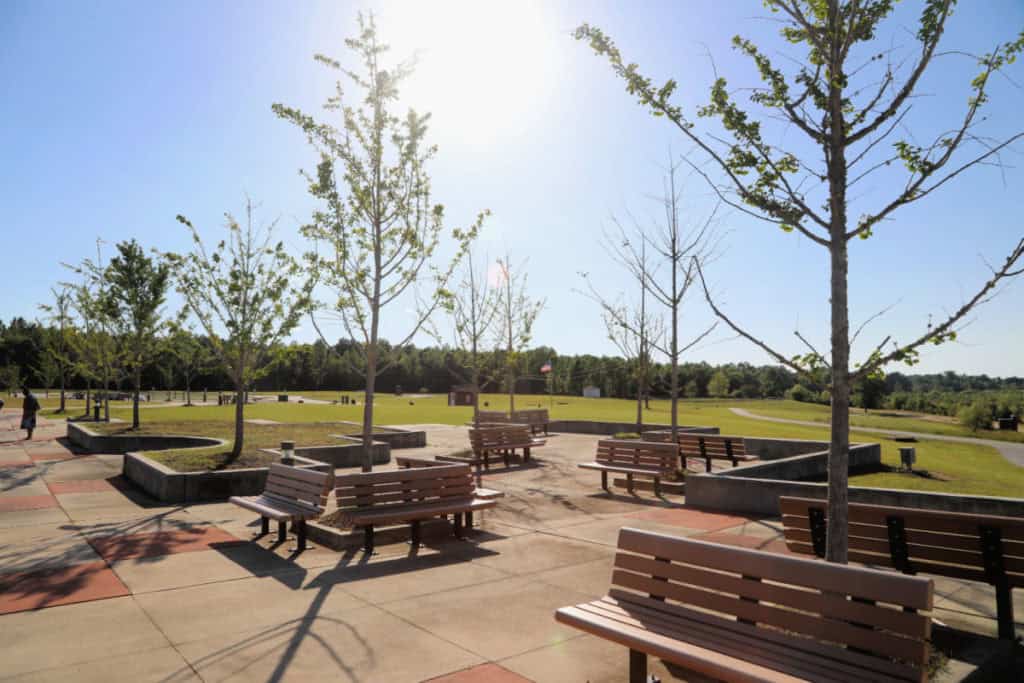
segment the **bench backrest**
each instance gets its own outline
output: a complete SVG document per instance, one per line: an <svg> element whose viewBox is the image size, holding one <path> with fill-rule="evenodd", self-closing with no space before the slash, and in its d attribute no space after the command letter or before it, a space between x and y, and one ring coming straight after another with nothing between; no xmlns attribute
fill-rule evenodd
<svg viewBox="0 0 1024 683"><path fill-rule="evenodd" d="M654 469L665 471L676 471L678 461L678 448L673 444L624 439L620 440L611 439L599 441L597 446L596 461L601 464L616 466L635 467Z"/></svg>
<svg viewBox="0 0 1024 683"><path fill-rule="evenodd" d="M272 463L269 468L264 494L280 499L300 503L321 511L326 504L330 485L330 473Z"/></svg>
<svg viewBox="0 0 1024 683"><path fill-rule="evenodd" d="M504 426L486 427L469 430L470 443L474 450L482 450L495 448L530 445L533 439L528 426L522 425L508 425Z"/></svg>
<svg viewBox="0 0 1024 683"><path fill-rule="evenodd" d="M550 423L548 409L524 409L511 412L511 422L531 425L545 425Z"/></svg>
<svg viewBox="0 0 1024 683"><path fill-rule="evenodd" d="M919 572L990 583L1006 578L1011 586L1024 587L1024 519L1017 518L851 503L848 507L849 560L892 568L909 573ZM824 500L780 497L779 502L785 529L786 547L795 552L823 556L827 523L827 505Z"/></svg>
<svg viewBox="0 0 1024 683"><path fill-rule="evenodd" d="M335 492L338 508L342 513L362 510L367 508L394 507L417 503L441 502L447 500L472 498L475 488L471 466L463 464L447 464L434 467L423 467L364 473L356 473L337 476L335 480Z"/></svg>
<svg viewBox="0 0 1024 683"><path fill-rule="evenodd" d="M477 421L480 423L488 423L501 424L508 423L510 420L508 415L502 411L479 410L477 414Z"/></svg>
<svg viewBox="0 0 1024 683"><path fill-rule="evenodd" d="M677 437L681 453L688 456L697 457L709 457L719 459L727 459L732 456L744 458L747 454L745 449L743 437L680 432Z"/></svg>
<svg viewBox="0 0 1024 683"><path fill-rule="evenodd" d="M625 528L620 531L609 597L649 607L654 621L659 613L674 613L696 623L686 639L704 639L712 649L729 643L721 638L722 629L751 636L765 646L745 648L739 655L753 662L770 664L773 643L783 647L788 656L814 671L816 666L831 672L829 678L922 681L927 657L926 640L930 633L930 619L916 611L932 609L932 580L863 568L834 564ZM806 653L806 659L793 651Z"/></svg>

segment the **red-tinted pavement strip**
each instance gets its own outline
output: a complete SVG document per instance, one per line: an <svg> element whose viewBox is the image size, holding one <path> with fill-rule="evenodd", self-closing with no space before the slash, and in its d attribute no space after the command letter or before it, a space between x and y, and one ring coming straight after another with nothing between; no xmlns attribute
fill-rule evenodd
<svg viewBox="0 0 1024 683"><path fill-rule="evenodd" d="M58 507L58 502L52 495L27 495L25 496L8 496L0 497L0 512L12 512L32 510Z"/></svg>
<svg viewBox="0 0 1024 683"><path fill-rule="evenodd" d="M63 568L31 571L0 575L0 614L10 613L129 595L129 591L105 562L97 561Z"/></svg>
<svg viewBox="0 0 1024 683"><path fill-rule="evenodd" d="M704 541L782 554L790 554L784 539L780 538L771 538L729 533L710 533L694 536L693 539Z"/></svg>
<svg viewBox="0 0 1024 683"><path fill-rule="evenodd" d="M74 453L62 448L56 449L45 448L41 449L26 449L30 459L36 462L47 461L63 461L73 459L77 457Z"/></svg>
<svg viewBox="0 0 1024 683"><path fill-rule="evenodd" d="M496 664L488 663L459 671L454 673L431 679L424 683L532 683L531 680L508 670Z"/></svg>
<svg viewBox="0 0 1024 683"><path fill-rule="evenodd" d="M59 482L47 482L47 486L53 495L63 494L84 493L110 492L117 490L108 480L103 479L99 480L83 480Z"/></svg>
<svg viewBox="0 0 1024 683"><path fill-rule="evenodd" d="M627 521L623 526L628 526L628 519L632 518L645 520L670 525L675 525L691 529L711 532L735 526L750 521L750 518L711 513L691 508L658 508L624 516Z"/></svg>
<svg viewBox="0 0 1024 683"><path fill-rule="evenodd" d="M120 560L155 557L184 552L200 551L227 545L248 543L216 527L198 526L190 529L137 534L95 537L89 538L89 542L99 555L109 562Z"/></svg>

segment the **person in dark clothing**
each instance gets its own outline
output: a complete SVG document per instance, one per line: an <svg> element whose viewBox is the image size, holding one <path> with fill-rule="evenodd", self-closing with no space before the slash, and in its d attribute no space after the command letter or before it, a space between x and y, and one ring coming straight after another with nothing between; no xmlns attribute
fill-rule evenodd
<svg viewBox="0 0 1024 683"><path fill-rule="evenodd" d="M40 408L40 404L34 395L33 396L27 387L23 387L22 391L24 395L23 408L23 413L21 421L21 428L27 430L27 435L26 440L31 440L33 432L36 427L36 414Z"/></svg>

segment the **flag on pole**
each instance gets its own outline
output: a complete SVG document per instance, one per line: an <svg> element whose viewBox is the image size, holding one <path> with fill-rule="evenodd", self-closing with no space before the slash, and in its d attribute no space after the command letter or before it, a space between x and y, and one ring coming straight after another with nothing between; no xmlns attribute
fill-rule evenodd
<svg viewBox="0 0 1024 683"><path fill-rule="evenodd" d="M540 373L550 373L552 370L552 366L550 361L548 361L543 365L542 365L540 369Z"/></svg>

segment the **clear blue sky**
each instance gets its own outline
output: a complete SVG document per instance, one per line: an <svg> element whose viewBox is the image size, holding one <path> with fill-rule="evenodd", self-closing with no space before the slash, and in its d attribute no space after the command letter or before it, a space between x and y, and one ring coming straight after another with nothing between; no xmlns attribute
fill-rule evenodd
<svg viewBox="0 0 1024 683"><path fill-rule="evenodd" d="M433 169L435 199L445 204L451 224L465 223L485 206L493 212L477 251L494 257L508 250L515 262L529 256L530 290L548 300L536 326L535 341L568 352L612 353L595 306L577 293L579 271L590 271L612 297L629 283L601 250L598 239L611 214L651 215L658 208L644 197L659 191L667 150L688 151L677 131L637 107L604 63L568 34L582 20L601 26L614 36L626 56L657 79L677 78L683 105L705 102L713 64L737 89L758 84L750 65L729 47L735 32L756 39L780 63L797 52L780 41L760 2L533 3L452 5L447 3L57 2L9 0L0 4L0 203L3 207L3 268L0 317L35 316L51 285L65 276L59 264L92 254L98 235L110 243L133 237L160 250L186 249L185 233L173 217L184 212L213 240L225 210L241 212L245 192L262 202L265 219L280 218L280 232L297 253L304 246L296 231L312 207L297 171L314 160L299 132L273 116L269 106L277 101L314 109L332 86L332 75L311 61L315 51L347 58L342 39L353 34L358 10L373 10L396 59L419 52L419 67L404 94L409 105L434 114L430 137L441 148ZM899 304L863 334L854 352L860 358L887 333L905 341L958 304L987 277L983 258L998 261L1024 232L1022 147L1003 155L1007 168L981 167L878 228L872 240L851 244L851 319L854 326L887 304ZM828 279L826 251L807 241L734 213L723 218L727 249L709 273L726 311L789 354L803 351L791 334L796 326L819 347L828 347ZM927 349L917 370L1024 375L1024 283L1018 282L977 313L957 344ZM925 78L905 130L921 142L955 123L963 112L974 64L960 57L943 57ZM945 48L984 52L1024 29L1024 5L1017 0L963 3L950 22ZM1022 128L1024 63L996 82L982 133L999 138ZM723 333L690 355L692 360L766 362L762 352ZM918 2L904 2L886 30L884 45L910 50ZM893 192L892 175L858 185L853 211L882 203ZM686 194L695 217L710 205L707 186L689 178ZM711 318L696 297L685 311L684 328L697 330ZM385 335L399 336L406 314L399 306L384 323ZM782 140L797 140L796 131L779 131ZM304 326L295 338L310 340L313 332Z"/></svg>

